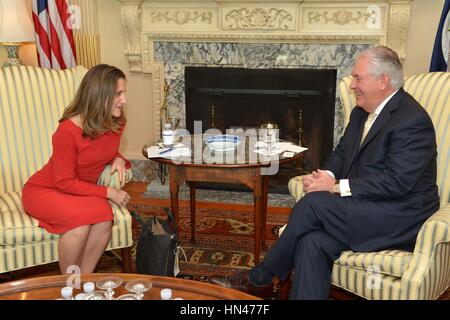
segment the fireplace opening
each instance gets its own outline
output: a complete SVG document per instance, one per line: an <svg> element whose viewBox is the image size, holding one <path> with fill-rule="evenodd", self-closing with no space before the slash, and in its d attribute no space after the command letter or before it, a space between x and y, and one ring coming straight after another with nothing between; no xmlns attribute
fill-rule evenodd
<svg viewBox="0 0 450 320"><path fill-rule="evenodd" d="M186 107L186 127L190 132L194 132L194 121L201 121L203 132L213 127L224 133L229 129L243 129L258 128L265 123L275 123L279 129L279 138L309 148L298 162L280 166L279 173L270 178L269 193L288 193L287 185L290 178L319 168L333 148L336 83L336 69L261 69L210 67L185 67ZM245 190L245 187L211 184L201 184L198 188L207 188L233 190Z"/></svg>

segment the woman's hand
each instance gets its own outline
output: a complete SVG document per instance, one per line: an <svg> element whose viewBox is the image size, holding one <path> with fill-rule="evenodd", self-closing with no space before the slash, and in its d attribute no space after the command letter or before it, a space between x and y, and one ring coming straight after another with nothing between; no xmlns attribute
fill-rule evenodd
<svg viewBox="0 0 450 320"><path fill-rule="evenodd" d="M125 207L128 203L130 199L130 195L126 192L120 189L117 189L108 187L107 190L107 198L117 204L117 205Z"/></svg>
<svg viewBox="0 0 450 320"><path fill-rule="evenodd" d="M111 172L109 173L113 174L117 169L119 176L120 185L122 188L125 184L126 180L126 161L123 159L119 157L116 157L112 163L111 168Z"/></svg>

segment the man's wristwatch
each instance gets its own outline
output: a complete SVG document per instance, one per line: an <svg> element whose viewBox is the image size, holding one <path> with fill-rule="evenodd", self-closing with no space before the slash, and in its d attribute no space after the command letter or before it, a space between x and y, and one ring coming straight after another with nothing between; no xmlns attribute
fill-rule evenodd
<svg viewBox="0 0 450 320"><path fill-rule="evenodd" d="M332 190L333 193L340 194L340 187L339 180L336 180L336 183L333 185Z"/></svg>

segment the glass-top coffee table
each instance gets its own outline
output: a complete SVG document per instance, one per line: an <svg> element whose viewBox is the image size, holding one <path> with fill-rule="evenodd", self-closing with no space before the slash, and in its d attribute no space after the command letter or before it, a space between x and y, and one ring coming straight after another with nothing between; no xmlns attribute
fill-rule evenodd
<svg viewBox="0 0 450 320"><path fill-rule="evenodd" d="M121 281L121 285L114 289L115 293L114 296L117 297L130 293L126 288L127 283L138 280L144 280L150 282L151 286L149 290L143 293L143 300L161 300L161 290L167 288L172 290L172 298L180 298L184 300L260 300L260 298L235 290L197 281L167 277L138 274L108 273L97 273L95 274L82 274L79 280L80 288L73 288L73 297L84 290L82 288L84 283L89 282L97 283L103 279L110 277L119 278ZM76 283L74 275L58 275L54 276L36 277L22 280L13 281L0 284L0 300L53 300L61 298L61 288L67 286L69 281L72 285Z"/></svg>

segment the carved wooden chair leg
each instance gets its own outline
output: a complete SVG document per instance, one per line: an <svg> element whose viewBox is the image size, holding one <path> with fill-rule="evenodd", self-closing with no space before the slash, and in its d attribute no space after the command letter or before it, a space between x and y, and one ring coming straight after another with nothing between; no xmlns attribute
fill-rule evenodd
<svg viewBox="0 0 450 320"><path fill-rule="evenodd" d="M277 300L288 300L291 287L292 283L291 278L291 273L289 273L287 277L283 280L280 279L279 282L279 287L277 296Z"/></svg>
<svg viewBox="0 0 450 320"><path fill-rule="evenodd" d="M132 273L133 271L132 261L131 254L131 249L132 247L121 248L122 264L122 269L123 273Z"/></svg>

